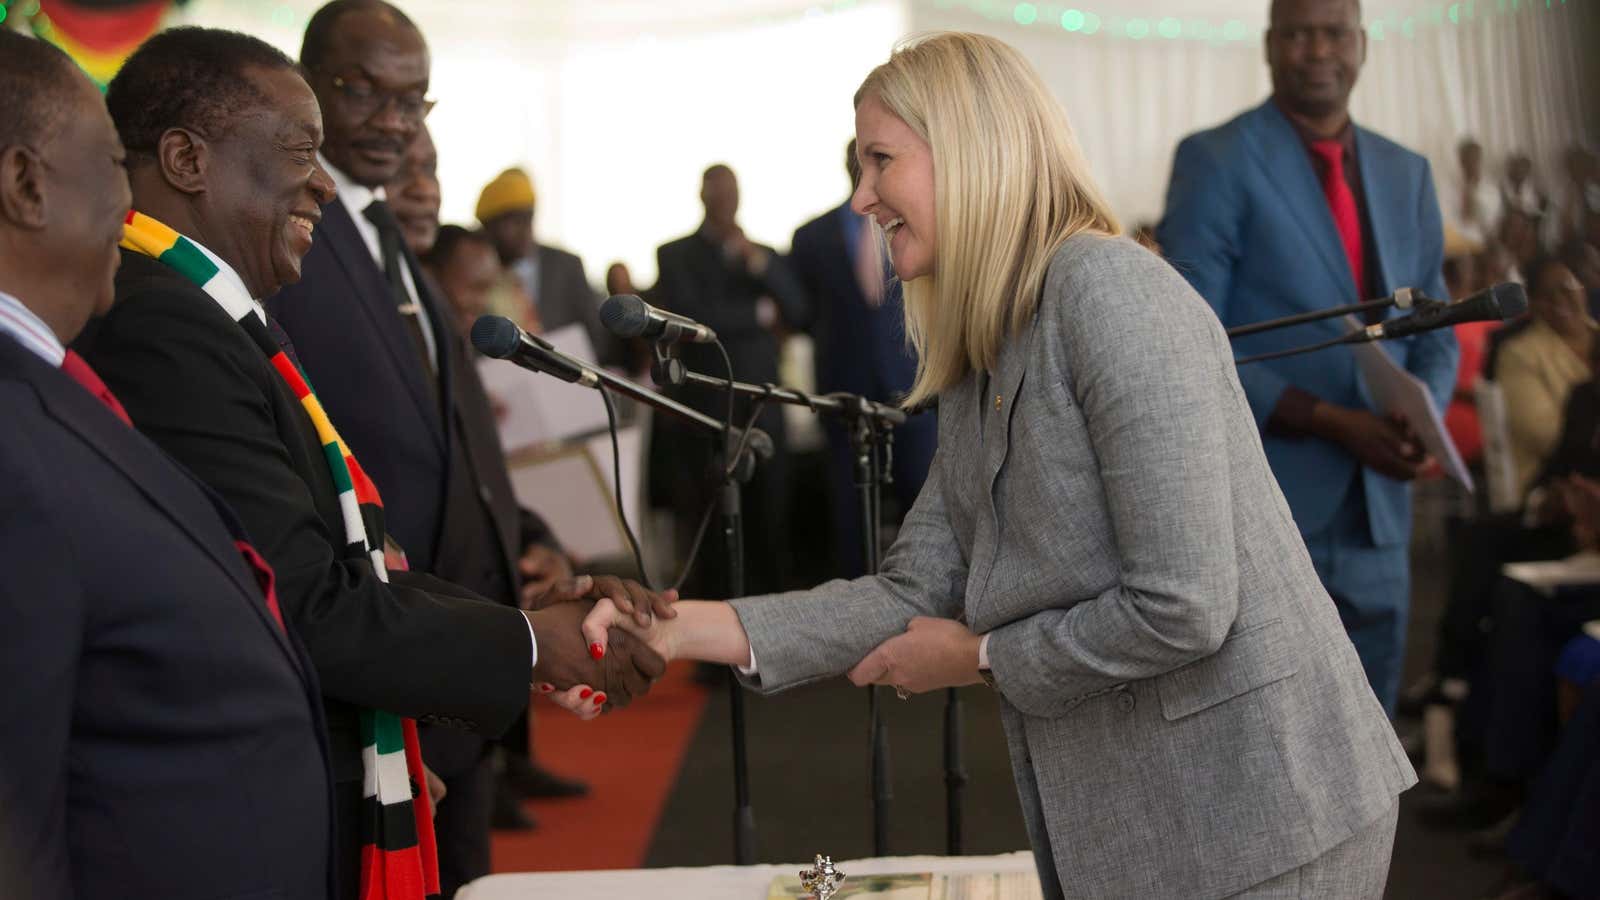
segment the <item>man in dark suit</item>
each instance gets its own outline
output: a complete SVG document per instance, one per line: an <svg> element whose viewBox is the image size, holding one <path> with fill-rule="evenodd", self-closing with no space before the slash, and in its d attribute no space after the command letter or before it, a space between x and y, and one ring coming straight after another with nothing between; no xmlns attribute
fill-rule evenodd
<svg viewBox="0 0 1600 900"><path fill-rule="evenodd" d="M331 843L328 763L314 673L279 616L269 568L255 566L238 521L208 490L119 417L121 408L82 360L64 349L91 316L111 308L120 223L130 201L120 145L98 91L64 54L47 44L0 30L0 253L0 518L0 722L0 896L38 900L136 897L195 898L225 896L326 897L330 889Z"/></svg>
<svg viewBox="0 0 1600 900"><path fill-rule="evenodd" d="M656 298L662 307L715 329L729 356L734 379L758 384L778 382L779 330L806 327L810 314L808 297L783 258L770 248L750 241L738 224L739 185L731 168L717 163L703 172L701 198L706 217L697 232L659 247ZM766 404L756 423L774 439L775 455L757 466L754 477L744 490L747 593L778 591L787 587L789 549L783 533L788 525L788 466L782 410L775 404ZM721 452L721 438L682 425L663 417L651 440L651 482L664 486L681 530L692 534L716 487L709 475L712 459ZM721 577L725 566L722 541L708 538L695 571L692 595L727 596ZM725 378L723 357L710 345L684 345L681 358L691 371ZM728 413L723 393L691 386L678 390L680 400L721 421ZM735 404L735 425L740 428L748 421L749 403Z"/></svg>
<svg viewBox="0 0 1600 900"><path fill-rule="evenodd" d="M295 351L256 301L298 278L321 205L332 199L332 184L316 161L323 122L314 96L292 61L258 39L207 29L172 29L149 39L126 63L108 88L107 102L126 148L136 216L117 277L118 306L78 341L83 353L124 401L136 425L231 503L278 574L284 616L306 643L322 685L331 738L339 897L353 898L358 890L363 823L378 819L364 784L362 716L369 709L497 736L526 708L530 681L568 688L582 682L603 688L609 702L620 705L662 671L659 657L629 652L593 661L576 629L586 603L564 603L527 614L421 572L380 569L361 545L387 548L380 515L357 527L346 520L343 503L349 496L311 412L286 380ZM139 239L153 221L188 249L169 259Z"/></svg>
<svg viewBox="0 0 1600 900"><path fill-rule="evenodd" d="M474 366L475 355L454 326L447 305L430 290L388 204L385 186L395 177L428 112L429 57L424 37L401 11L375 0L338 0L321 8L307 25L300 61L323 113L326 135L319 158L338 190L337 198L324 199L300 280L267 299L267 308L284 328L322 402L385 499L387 521L415 569L436 575L510 608L535 602L522 587L571 577L571 567L545 523L516 502L490 403ZM481 738L447 729L429 729L423 737L425 756L450 790L437 818L444 892L489 872L488 828L494 783ZM527 758L526 724L519 718L508 730L523 759ZM549 789L579 793L583 786L548 776Z"/></svg>
<svg viewBox="0 0 1600 900"><path fill-rule="evenodd" d="M604 329L598 318L599 300L588 282L581 259L573 253L537 240L534 225L536 195L530 176L518 167L503 172L482 189L474 214L494 244L506 272L506 289L496 293L497 311L536 331L551 331L579 322L584 326L599 361L608 365L625 365L627 356L621 340ZM531 302L531 317L516 305Z"/></svg>
<svg viewBox="0 0 1600 900"><path fill-rule="evenodd" d="M1189 137L1177 149L1159 241L1171 263L1213 307L1224 325L1233 326L1388 295L1396 288L1412 286L1435 298L1447 297L1442 276L1443 230L1429 166L1424 158L1351 122L1348 100L1367 51L1358 0L1273 0L1265 46L1274 89L1271 100L1221 126ZM1427 463L1422 445L1410 428L1376 406L1348 348L1335 349L1241 367L1239 378L1262 432L1264 448L1319 573L1362 659L1371 686L1392 715L1397 698L1409 609L1410 483ZM1427 385L1439 410L1447 404L1454 382L1458 347L1446 329L1383 344L1395 362ZM1338 318L1244 338L1234 345L1241 356L1308 344L1346 330Z"/></svg>
<svg viewBox="0 0 1600 900"><path fill-rule="evenodd" d="M856 214L846 202L801 226L794 235L788 260L813 304L815 315L811 329L815 342L816 387L822 393L843 392L894 405L910 391L918 362L905 337L903 300L898 281L890 281L870 218ZM838 576L855 577L865 573L860 503L855 490L855 456L846 426L835 418L823 419L830 451L831 508ZM924 482L938 441L936 411L913 416L893 433L892 485L902 513L909 510ZM846 169L854 186L861 171L853 138L846 149Z"/></svg>

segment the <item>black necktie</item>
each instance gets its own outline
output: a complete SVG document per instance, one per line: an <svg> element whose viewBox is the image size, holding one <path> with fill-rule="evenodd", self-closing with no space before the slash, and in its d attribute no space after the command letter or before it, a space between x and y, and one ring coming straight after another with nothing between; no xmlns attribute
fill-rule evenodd
<svg viewBox="0 0 1600 900"><path fill-rule="evenodd" d="M392 297L400 316L412 338L431 386L434 367L420 320L422 313L419 303L414 302L406 288L403 275L405 263L401 250L403 237L399 224L385 201L375 200L362 210L366 218L377 227L384 268Z"/></svg>

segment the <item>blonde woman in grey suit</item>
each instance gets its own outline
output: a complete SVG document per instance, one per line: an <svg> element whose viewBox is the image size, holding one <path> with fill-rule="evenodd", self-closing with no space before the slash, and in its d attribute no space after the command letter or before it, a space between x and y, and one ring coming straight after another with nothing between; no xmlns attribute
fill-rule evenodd
<svg viewBox="0 0 1600 900"><path fill-rule="evenodd" d="M938 398L940 445L929 479L878 574L786 594L713 602L682 601L647 629L604 602L585 626L595 641L613 621L639 630L663 656L737 664L752 688L768 693L837 674L914 693L986 681L998 692L1020 801L1047 897L1381 897L1385 885L1400 794L1416 780L1320 582L1265 459L1222 329L1205 302L1163 261L1125 238L1091 181L1062 109L1015 50L988 36L943 32L907 44L868 76L855 98L858 151L864 172L852 206L877 218L905 291L907 326L921 363L908 405Z"/></svg>

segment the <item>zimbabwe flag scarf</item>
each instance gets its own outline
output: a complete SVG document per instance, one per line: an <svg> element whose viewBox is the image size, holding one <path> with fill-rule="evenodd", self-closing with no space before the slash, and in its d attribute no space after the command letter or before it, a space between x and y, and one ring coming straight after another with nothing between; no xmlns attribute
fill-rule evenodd
<svg viewBox="0 0 1600 900"><path fill-rule="evenodd" d="M434 835L415 722L383 711L360 711L364 776L363 847L361 862L361 900L417 900L440 892ZM313 423L337 489L347 543L345 555L369 561L380 580L388 581L381 498L331 423L301 369L280 348L238 283L222 275L219 266L195 243L151 217L130 210L120 246L166 264L205 291L226 310L248 310L235 319L266 356ZM403 556L395 553L395 568L404 568Z"/></svg>

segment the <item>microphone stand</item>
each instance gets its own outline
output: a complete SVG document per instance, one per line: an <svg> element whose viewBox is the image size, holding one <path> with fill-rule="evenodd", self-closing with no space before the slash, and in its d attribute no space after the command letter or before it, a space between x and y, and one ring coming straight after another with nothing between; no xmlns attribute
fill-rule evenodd
<svg viewBox="0 0 1600 900"><path fill-rule="evenodd" d="M1443 304L1443 302L1427 298L1414 288L1399 288L1389 297L1307 312L1226 329L1226 335L1231 339L1306 323L1353 314L1358 314L1395 307L1402 309L1425 308Z"/></svg>
<svg viewBox="0 0 1600 900"><path fill-rule="evenodd" d="M855 485L861 507L864 558L868 571L876 574L881 562L881 485L891 483L893 428L906 422L904 411L851 394L816 395L776 386L734 382L686 370L681 361L664 355L658 346L656 372L670 384L690 384L709 389L733 392L760 402L773 400L845 419L855 458ZM875 857L888 855L888 827L892 796L887 728L880 709L878 685L867 687L873 842ZM950 855L960 855L962 845L961 793L967 781L961 755L962 701L956 689L948 689L944 719L947 808L947 842Z"/></svg>
<svg viewBox="0 0 1600 900"><path fill-rule="evenodd" d="M729 580L743 592L743 544L740 485L751 478L758 460L772 457L774 446L770 437L755 427L753 417L748 427L732 432L726 452L729 459L737 452L737 461L730 465L724 463L721 503L724 537L729 547ZM747 865L754 863L754 816L750 797L744 717L743 696L736 681L730 676L732 708L735 793L735 857L738 864ZM547 347L546 353L596 377L598 389L609 389L677 417L719 436L730 433L724 423L668 397Z"/></svg>

